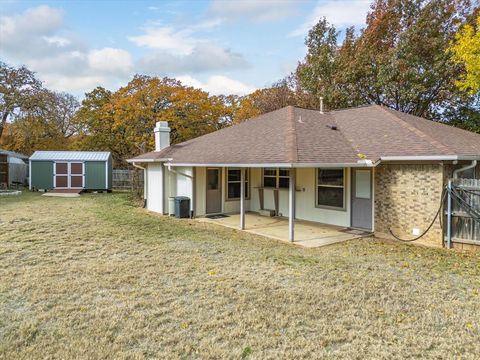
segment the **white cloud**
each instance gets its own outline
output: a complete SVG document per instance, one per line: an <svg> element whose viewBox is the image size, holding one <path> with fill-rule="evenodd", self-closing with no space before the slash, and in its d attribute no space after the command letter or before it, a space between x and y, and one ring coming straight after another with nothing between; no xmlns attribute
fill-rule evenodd
<svg viewBox="0 0 480 360"><path fill-rule="evenodd" d="M111 88L120 82L125 81L130 77L133 66L131 55L125 50L112 48L92 49L88 47L72 33L68 32L64 22L64 15L62 10L43 5L34 8L30 8L17 15L0 17L0 34L2 53L8 62L25 65L37 73L40 80L44 81L46 86L52 89L60 91L82 92L91 90L95 86L103 86Z"/></svg>
<svg viewBox="0 0 480 360"><path fill-rule="evenodd" d="M32 54L39 56L45 56L58 49L60 42L65 46L73 42L63 37L61 41L57 33L63 26L63 11L43 5L25 10L22 14L11 16L0 16L0 36L2 48L2 52L15 56L28 56Z"/></svg>
<svg viewBox="0 0 480 360"><path fill-rule="evenodd" d="M244 19L258 21L274 21L283 19L293 15L296 11L295 6L298 2L294 0L271 0L267 1L253 0L231 1L219 0L212 0L210 7L210 11L216 16L227 19L232 20Z"/></svg>
<svg viewBox="0 0 480 360"><path fill-rule="evenodd" d="M230 94L243 95L250 93L256 90L256 88L236 80L220 75L215 75L210 77L204 82L203 82L188 75L184 75L176 78L179 80L185 85L200 88L214 95L226 94Z"/></svg>
<svg viewBox="0 0 480 360"><path fill-rule="evenodd" d="M191 29L185 29L177 32L173 27L169 26L162 27L148 26L143 28L144 34L136 36L131 36L127 38L138 46L153 49L165 50L180 54L187 55L192 52L195 45L195 41L191 36Z"/></svg>
<svg viewBox="0 0 480 360"><path fill-rule="evenodd" d="M223 48L213 43L207 42L197 44L190 54L186 55L181 55L164 52L156 52L148 54L139 60L139 69L148 73L165 73L169 74L190 73L194 73L223 70L241 69L249 67L249 65L242 55Z"/></svg>
<svg viewBox="0 0 480 360"><path fill-rule="evenodd" d="M109 48L104 48L99 50L92 50L88 55L88 61L91 69L94 71L117 74L120 73L129 74L133 67L133 63L131 55L126 51L121 49Z"/></svg>
<svg viewBox="0 0 480 360"><path fill-rule="evenodd" d="M54 74L45 74L42 79L47 87L59 91L72 92L77 93L81 93L92 90L98 86L109 87L113 87L117 85L115 79L109 78L104 76L83 74L77 75L72 74L67 76Z"/></svg>
<svg viewBox="0 0 480 360"><path fill-rule="evenodd" d="M55 45L59 47L64 47L70 44L71 42L70 40L64 37L57 36L53 36L47 37L49 36L43 36L43 39L49 44Z"/></svg>
<svg viewBox="0 0 480 360"><path fill-rule="evenodd" d="M45 85L53 90L72 92L78 95L100 85L112 90L128 81L135 70L155 75L168 76L181 75L184 82L204 89L214 94L227 93L244 94L253 91L254 87L228 77L220 75L215 71L247 68L249 65L243 56L207 38L202 38L201 34L205 34L222 23L221 18L213 18L180 28L152 24L144 29L144 33L129 38L133 43L151 50L141 59L135 62L130 53L124 49L111 47L91 48L86 44L64 24L64 14L62 10L46 6L37 6L11 16L0 16L0 35L3 60L15 65L24 64L37 73L40 80L44 81ZM200 72L209 72L214 75L200 81L193 77Z"/></svg>
<svg viewBox="0 0 480 360"><path fill-rule="evenodd" d="M313 12L303 24L289 34L289 36L303 36L307 34L308 30L312 28L319 20L325 17L329 23L338 28L347 26L360 25L365 23L367 13L370 8L370 0L348 0L342 1L331 0L324 2L319 2Z"/></svg>
<svg viewBox="0 0 480 360"><path fill-rule="evenodd" d="M202 38L198 35L220 25L222 21L216 18L207 20L178 29L172 26L158 26L150 25L143 28L144 33L140 35L127 37L129 40L139 46L151 49L156 51L145 54L138 62L140 70L149 73L174 75L172 74L190 73L247 68L248 64L242 55L220 45L211 40Z"/></svg>

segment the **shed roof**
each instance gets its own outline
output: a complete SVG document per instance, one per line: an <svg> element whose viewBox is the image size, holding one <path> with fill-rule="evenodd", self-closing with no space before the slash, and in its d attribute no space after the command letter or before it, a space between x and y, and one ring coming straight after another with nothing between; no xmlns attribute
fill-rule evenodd
<svg viewBox="0 0 480 360"><path fill-rule="evenodd" d="M10 156L8 157L13 157L26 160L27 158L28 160L28 156L21 154L17 152L1 149L0 150L0 154Z"/></svg>
<svg viewBox="0 0 480 360"><path fill-rule="evenodd" d="M129 160L138 162L147 161L164 161L174 164L212 164L306 164L356 164L364 157L375 162L381 159L428 157L438 159L447 159L472 157L480 158L480 135L440 123L392 110L376 105L369 105L359 107L334 111L326 113L289 106L251 119L244 122L179 144L173 145L158 152L146 153Z"/></svg>
<svg viewBox="0 0 480 360"><path fill-rule="evenodd" d="M110 156L110 152L97 152L75 151L35 151L30 158L30 160L35 161L99 161L107 161Z"/></svg>

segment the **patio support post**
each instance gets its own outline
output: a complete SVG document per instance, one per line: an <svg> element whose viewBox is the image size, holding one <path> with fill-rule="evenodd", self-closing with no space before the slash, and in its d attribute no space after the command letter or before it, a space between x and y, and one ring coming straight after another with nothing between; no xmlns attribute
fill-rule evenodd
<svg viewBox="0 0 480 360"><path fill-rule="evenodd" d="M294 229L295 209L295 192L296 186L295 181L296 179L295 168L291 168L290 171L289 192L289 240L290 242L294 242Z"/></svg>
<svg viewBox="0 0 480 360"><path fill-rule="evenodd" d="M243 230L245 229L245 168L241 168L240 172L241 172L240 193L240 229Z"/></svg>

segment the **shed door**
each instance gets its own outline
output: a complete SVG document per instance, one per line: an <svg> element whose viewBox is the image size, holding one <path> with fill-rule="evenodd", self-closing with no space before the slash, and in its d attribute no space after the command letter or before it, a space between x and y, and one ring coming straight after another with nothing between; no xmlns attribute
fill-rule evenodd
<svg viewBox="0 0 480 360"><path fill-rule="evenodd" d="M54 187L57 188L67 188L69 187L68 168L69 167L67 162L57 162L55 163L54 172Z"/></svg>
<svg viewBox="0 0 480 360"><path fill-rule="evenodd" d="M70 187L73 188L83 188L84 186L84 164L82 163L76 163L72 162L71 164L70 162Z"/></svg>
<svg viewBox="0 0 480 360"><path fill-rule="evenodd" d="M351 217L351 227L368 230L372 230L372 187L371 170L359 169L352 169L352 180Z"/></svg>
<svg viewBox="0 0 480 360"><path fill-rule="evenodd" d="M206 214L221 213L221 179L220 181L221 173L221 168L207 168L207 178L206 201Z"/></svg>
<svg viewBox="0 0 480 360"><path fill-rule="evenodd" d="M63 188L83 188L85 183L84 178L84 164L80 162L55 162L54 173L54 187L62 189Z"/></svg>

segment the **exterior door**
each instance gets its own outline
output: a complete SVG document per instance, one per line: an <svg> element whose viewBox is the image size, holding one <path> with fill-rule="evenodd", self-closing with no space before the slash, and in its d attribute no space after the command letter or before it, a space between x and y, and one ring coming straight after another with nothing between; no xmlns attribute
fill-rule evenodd
<svg viewBox="0 0 480 360"><path fill-rule="evenodd" d="M71 164L70 162L70 187L73 188L83 188L84 186L84 164L82 163L76 163L72 162Z"/></svg>
<svg viewBox="0 0 480 360"><path fill-rule="evenodd" d="M66 162L56 162L54 168L54 187L57 188L68 188L69 186L69 170L68 172L69 164Z"/></svg>
<svg viewBox="0 0 480 360"><path fill-rule="evenodd" d="M352 169L351 208L351 227L363 229L371 231L372 229L372 207L373 203L372 198L372 173L370 169Z"/></svg>
<svg viewBox="0 0 480 360"><path fill-rule="evenodd" d="M220 213L222 209L221 208L221 168L207 168L207 172L206 175L207 179L206 200L206 213L209 214L216 213Z"/></svg>
<svg viewBox="0 0 480 360"><path fill-rule="evenodd" d="M75 188L84 188L84 163L78 162L55 162L54 169L54 188L62 189Z"/></svg>

